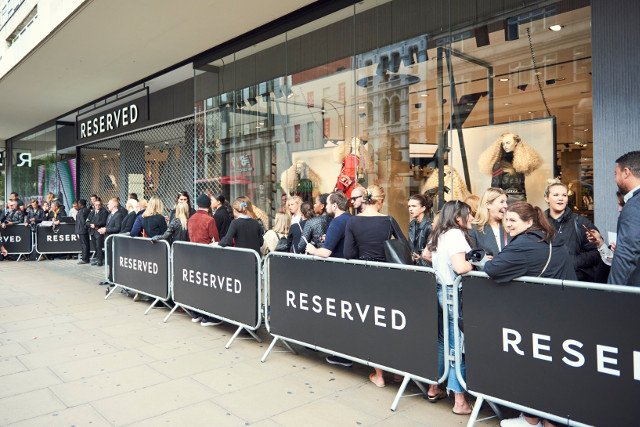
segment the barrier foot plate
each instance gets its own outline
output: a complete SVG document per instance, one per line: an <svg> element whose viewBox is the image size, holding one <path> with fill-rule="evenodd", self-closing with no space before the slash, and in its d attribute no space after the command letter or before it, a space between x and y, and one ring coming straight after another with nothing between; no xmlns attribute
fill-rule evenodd
<svg viewBox="0 0 640 427"><path fill-rule="evenodd" d="M467 424L467 427L473 427L477 419L479 412L484 401L484 399L482 396L478 396L475 402L472 413L471 414Z"/></svg>
<svg viewBox="0 0 640 427"><path fill-rule="evenodd" d="M171 310L163 320L164 323L166 323L169 318L180 306L177 304L175 304L173 308Z"/></svg>
<svg viewBox="0 0 640 427"><path fill-rule="evenodd" d="M20 254L17 259L16 262L20 261L21 257L22 259L23 254Z"/></svg>
<svg viewBox="0 0 640 427"><path fill-rule="evenodd" d="M160 300L160 298L156 298L153 302L147 309L144 313L144 315L147 315L150 310L153 309Z"/></svg>
<svg viewBox="0 0 640 427"><path fill-rule="evenodd" d="M247 331L251 336L251 338L255 339L256 341L261 343L263 341L262 340L259 336L249 329L248 329L243 326L239 326L231 338L224 347L228 350L233 341L237 338L239 334L243 329ZM243 338L245 339L249 339L250 338Z"/></svg>
<svg viewBox="0 0 640 427"><path fill-rule="evenodd" d="M118 287L119 289L119 285L116 284L116 285L112 287L105 297L105 300L109 298L115 291Z"/></svg>
<svg viewBox="0 0 640 427"><path fill-rule="evenodd" d="M408 375L405 375L397 393L392 404L390 408L391 411L395 411L398 405L400 400L403 396L405 390L408 385L410 378Z"/></svg>

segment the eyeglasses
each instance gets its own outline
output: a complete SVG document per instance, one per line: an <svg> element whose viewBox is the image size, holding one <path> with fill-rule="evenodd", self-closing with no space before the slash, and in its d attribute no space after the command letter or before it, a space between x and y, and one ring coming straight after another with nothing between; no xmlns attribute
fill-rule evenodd
<svg viewBox="0 0 640 427"><path fill-rule="evenodd" d="M351 197L349 200L352 202L356 201L358 199L364 197L362 196L358 196L354 197Z"/></svg>

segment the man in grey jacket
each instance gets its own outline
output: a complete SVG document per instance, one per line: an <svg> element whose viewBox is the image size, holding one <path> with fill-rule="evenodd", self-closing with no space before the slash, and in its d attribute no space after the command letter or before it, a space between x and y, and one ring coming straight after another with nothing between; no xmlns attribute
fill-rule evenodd
<svg viewBox="0 0 640 427"><path fill-rule="evenodd" d="M608 280L609 284L640 286L640 151L633 151L625 154L616 160L615 175L616 184L624 197L625 204L618 219L616 248L614 255Z"/></svg>

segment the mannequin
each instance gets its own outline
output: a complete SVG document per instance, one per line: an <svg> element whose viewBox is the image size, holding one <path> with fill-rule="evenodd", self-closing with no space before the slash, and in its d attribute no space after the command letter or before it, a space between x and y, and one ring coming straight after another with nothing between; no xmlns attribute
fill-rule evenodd
<svg viewBox="0 0 640 427"><path fill-rule="evenodd" d="M318 188L321 182L321 177L302 160L297 160L286 170L281 175L281 186L286 195L298 195L303 198L304 201L312 201L314 189Z"/></svg>
<svg viewBox="0 0 640 427"><path fill-rule="evenodd" d="M462 178L456 169L452 168L448 165L444 165L444 185L445 189L444 194L444 201L457 200L464 201L470 194ZM434 169L431 174L425 182L420 191L422 194L429 193L434 193L436 197L438 193L438 169ZM451 189L452 183L452 177L453 179L453 189Z"/></svg>
<svg viewBox="0 0 640 427"><path fill-rule="evenodd" d="M507 193L509 202L520 201L526 201L525 177L540 167L542 163L542 159L539 154L516 134L508 132L500 135L498 139L480 155L478 162L479 167L482 172L492 176L491 187L502 188Z"/></svg>
<svg viewBox="0 0 640 427"><path fill-rule="evenodd" d="M344 192L347 198L351 197L351 193L355 187L358 181L364 181L364 174L369 172L373 165L373 153L370 151L366 142L363 142L358 138L353 137L350 142L346 142L334 148L334 158L337 163L341 163L342 167L334 189Z"/></svg>

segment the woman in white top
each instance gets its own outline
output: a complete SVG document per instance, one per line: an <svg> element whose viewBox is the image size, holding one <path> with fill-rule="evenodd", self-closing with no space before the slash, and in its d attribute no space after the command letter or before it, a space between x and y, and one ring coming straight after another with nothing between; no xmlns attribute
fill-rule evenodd
<svg viewBox="0 0 640 427"><path fill-rule="evenodd" d="M297 196L292 196L287 203L289 213L291 217L291 224L299 223L302 219L301 210L301 206L303 201L301 197Z"/></svg>
<svg viewBox="0 0 640 427"><path fill-rule="evenodd" d="M445 291L450 300L455 290L451 286L457 277L472 270L473 266L467 261L465 255L471 250L469 232L474 218L469 207L466 203L458 201L450 201L445 203L440 213L439 219L430 236L430 241L422 256L431 257L437 276L437 286L439 302L442 309L447 306L449 311L448 336L449 354L453 355L454 347L454 329L452 307L447 305L445 299ZM465 397L464 390L455 373L455 362L451 361L447 382L447 390L454 391L455 401L452 411L456 414L463 415L469 415L472 410ZM434 402L447 396L437 385L430 385L427 397L429 401ZM439 368L441 375L444 371L444 355L443 330L439 330L439 338L443 341L439 342ZM463 378L465 374L464 358L460 367Z"/></svg>

